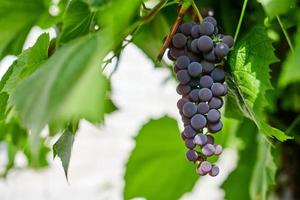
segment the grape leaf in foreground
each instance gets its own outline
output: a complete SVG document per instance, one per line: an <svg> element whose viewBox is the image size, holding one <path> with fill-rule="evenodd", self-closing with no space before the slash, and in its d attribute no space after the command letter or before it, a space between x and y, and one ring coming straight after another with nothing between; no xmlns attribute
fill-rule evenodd
<svg viewBox="0 0 300 200"><path fill-rule="evenodd" d="M272 84L271 86L269 71L270 73L269 65L277 61L274 53L274 49L272 46L272 42L268 37L266 31L263 27L255 27L241 40L235 45L234 49L231 53L229 59L230 72L227 77L227 83L229 87L229 94L227 98L226 115L230 117L238 118L242 115L252 120L257 126L260 132L268 136L277 138L278 140L283 141L290 138L279 130L268 125L264 120L263 111L268 102L266 95L266 91L273 89Z"/></svg>
<svg viewBox="0 0 300 200"><path fill-rule="evenodd" d="M151 120L143 126L136 138L136 146L132 152L127 164L125 175L125 182L124 197L126 200L135 197L143 197L148 200L167 199L178 199L186 192L190 191L198 178L198 176L195 172L195 166L186 160L185 155L186 151L180 138L180 134L176 120L166 117L164 117L157 120Z"/></svg>

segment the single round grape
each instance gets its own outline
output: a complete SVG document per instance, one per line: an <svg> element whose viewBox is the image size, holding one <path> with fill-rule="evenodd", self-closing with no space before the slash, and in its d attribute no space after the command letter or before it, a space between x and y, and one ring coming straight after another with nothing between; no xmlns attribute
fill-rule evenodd
<svg viewBox="0 0 300 200"><path fill-rule="evenodd" d="M205 22L209 22L215 26L217 26L217 22L215 18L211 16L207 16L209 17L205 17L203 21Z"/></svg>
<svg viewBox="0 0 300 200"><path fill-rule="evenodd" d="M185 146L189 149L193 149L197 146L196 145L193 141L193 139L186 139L185 142Z"/></svg>
<svg viewBox="0 0 300 200"><path fill-rule="evenodd" d="M172 41L172 45L173 43L174 47L179 48L183 48L186 44L187 40L186 36L182 33L177 33L173 36Z"/></svg>
<svg viewBox="0 0 300 200"><path fill-rule="evenodd" d="M180 69L186 69L190 63L190 61L189 57L185 56L181 56L177 58L176 62L176 66Z"/></svg>
<svg viewBox="0 0 300 200"><path fill-rule="evenodd" d="M225 74L224 70L219 68L215 68L211 73L211 76L215 83L216 82L224 82L225 80Z"/></svg>
<svg viewBox="0 0 300 200"><path fill-rule="evenodd" d="M208 51L212 50L213 46L213 42L211 38L205 35L203 36L202 36L198 39L197 46L198 44L198 49L202 52L210 52Z"/></svg>
<svg viewBox="0 0 300 200"><path fill-rule="evenodd" d="M183 132L186 138L192 138L196 135L196 131L192 128L193 127L189 125L185 127Z"/></svg>
<svg viewBox="0 0 300 200"><path fill-rule="evenodd" d="M209 172L210 176L214 177L218 175L220 170L219 171L219 167L215 165L213 165L211 171Z"/></svg>
<svg viewBox="0 0 300 200"><path fill-rule="evenodd" d="M200 79L200 84L201 88L210 88L212 85L214 81L213 80L210 76L206 75L204 77L203 75Z"/></svg>
<svg viewBox="0 0 300 200"><path fill-rule="evenodd" d="M185 23L184 23L179 26L179 30L184 34L187 36L191 34L191 30L193 26L192 25L192 24L187 22Z"/></svg>
<svg viewBox="0 0 300 200"><path fill-rule="evenodd" d="M194 77L198 77L202 72L202 65L200 63L196 62L191 62L193 63L190 63L188 67L188 71L190 75L190 76Z"/></svg>
<svg viewBox="0 0 300 200"><path fill-rule="evenodd" d="M168 58L173 61L177 59L175 58L171 55L171 50L168 50L167 55Z"/></svg>
<svg viewBox="0 0 300 200"><path fill-rule="evenodd" d="M199 79L195 78L194 79L193 77L189 83L190 86L193 87L197 87L200 83Z"/></svg>
<svg viewBox="0 0 300 200"><path fill-rule="evenodd" d="M185 103L189 102L190 101L186 98L180 98L177 102L177 108L180 110L182 110Z"/></svg>
<svg viewBox="0 0 300 200"><path fill-rule="evenodd" d="M214 139L212 135L207 135L207 144L212 144L213 146L214 142Z"/></svg>
<svg viewBox="0 0 300 200"><path fill-rule="evenodd" d="M179 84L176 89L177 93L180 95L186 95L191 91L191 87L189 85Z"/></svg>
<svg viewBox="0 0 300 200"><path fill-rule="evenodd" d="M212 167L211 163L208 162L208 161L204 161L200 164L199 169L200 167L202 171L207 173L211 171Z"/></svg>
<svg viewBox="0 0 300 200"><path fill-rule="evenodd" d="M191 46L191 51L194 53L199 53L198 44L198 39L194 39L193 41L192 39Z"/></svg>
<svg viewBox="0 0 300 200"><path fill-rule="evenodd" d="M210 156L214 155L215 149L214 145L210 144L206 144L206 145L202 147L202 153L206 156Z"/></svg>
<svg viewBox="0 0 300 200"><path fill-rule="evenodd" d="M198 157L198 153L196 151L192 150L188 150L186 154L187 159L190 161L197 161Z"/></svg>
<svg viewBox="0 0 300 200"><path fill-rule="evenodd" d="M199 100L203 102L209 101L212 97L212 93L210 89L206 88L203 88L199 90Z"/></svg>
<svg viewBox="0 0 300 200"><path fill-rule="evenodd" d="M223 105L223 100L220 98L216 97L212 97L212 98L209 102L208 104L210 109L220 109Z"/></svg>
<svg viewBox="0 0 300 200"><path fill-rule="evenodd" d="M214 68L214 64L206 61L204 60L200 63L202 66L203 70L202 70L204 74L207 74L211 72Z"/></svg>
<svg viewBox="0 0 300 200"><path fill-rule="evenodd" d="M204 128L206 126L207 122L207 121L204 115L198 114L194 115L191 119L191 125L194 129L198 130Z"/></svg>
<svg viewBox="0 0 300 200"><path fill-rule="evenodd" d="M228 46L224 43L219 43L215 46L214 51L214 52L217 58L221 59L223 58L228 54L229 50Z"/></svg>
<svg viewBox="0 0 300 200"><path fill-rule="evenodd" d="M199 91L199 89L194 89L189 93L189 97L191 101L196 102L199 100L199 95L198 97Z"/></svg>
<svg viewBox="0 0 300 200"><path fill-rule="evenodd" d="M200 165L196 170L196 171L200 176L204 176L208 174L207 172L202 171L202 168L201 170Z"/></svg>
<svg viewBox="0 0 300 200"><path fill-rule="evenodd" d="M229 35L224 35L226 36L222 37L222 42L226 44L229 48L233 47L234 43L234 41L233 37Z"/></svg>
<svg viewBox="0 0 300 200"><path fill-rule="evenodd" d="M176 75L178 80L181 84L185 84L189 82L191 79L191 78L187 70L182 70L178 71Z"/></svg>
<svg viewBox="0 0 300 200"><path fill-rule="evenodd" d="M197 109L198 113L202 114L206 114L209 110L209 105L208 104L204 102L200 102L198 105Z"/></svg>
<svg viewBox="0 0 300 200"><path fill-rule="evenodd" d="M204 22L200 25L199 30L200 35L205 35L209 36L213 34L215 29L213 24L209 22L205 21L207 22Z"/></svg>
<svg viewBox="0 0 300 200"><path fill-rule="evenodd" d="M187 126L190 125L190 119L187 117L183 115L181 117L182 121L186 127Z"/></svg>
<svg viewBox="0 0 300 200"><path fill-rule="evenodd" d="M194 38L198 38L200 35L200 31L199 33L200 26L198 25L196 25L192 27L191 32L191 36Z"/></svg>
<svg viewBox="0 0 300 200"><path fill-rule="evenodd" d="M214 123L219 121L221 117L221 115L219 111L215 109L211 109L207 114L207 119L210 123Z"/></svg>
<svg viewBox="0 0 300 200"><path fill-rule="evenodd" d="M185 116L190 117L191 117L196 114L197 110L197 106L193 103L192 102L188 102L184 104L182 111Z"/></svg>
<svg viewBox="0 0 300 200"><path fill-rule="evenodd" d="M225 90L225 86L223 84L219 83L213 83L213 85L211 87L211 91L213 95L214 96L218 97L224 95Z"/></svg>
<svg viewBox="0 0 300 200"><path fill-rule="evenodd" d="M194 138L194 142L196 145L203 146L207 143L207 136L204 134L201 133L197 134Z"/></svg>
<svg viewBox="0 0 300 200"><path fill-rule="evenodd" d="M222 153L223 149L221 145L215 145L215 155L220 155Z"/></svg>
<svg viewBox="0 0 300 200"><path fill-rule="evenodd" d="M186 53L186 51L183 47L183 49L171 48L170 51L170 55L173 59L174 57L174 60L178 58L180 56L184 56Z"/></svg>
<svg viewBox="0 0 300 200"><path fill-rule="evenodd" d="M210 123L208 127L208 128L211 133L215 133L221 130L223 126L222 122L220 121L219 121L215 123Z"/></svg>
<svg viewBox="0 0 300 200"><path fill-rule="evenodd" d="M211 50L211 51L204 53L203 54L204 59L211 62L215 62L216 61L216 57L214 51L214 49Z"/></svg>

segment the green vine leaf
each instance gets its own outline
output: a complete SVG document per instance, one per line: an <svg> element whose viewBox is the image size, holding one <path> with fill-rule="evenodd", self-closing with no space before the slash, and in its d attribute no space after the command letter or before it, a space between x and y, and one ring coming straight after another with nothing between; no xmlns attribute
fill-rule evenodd
<svg viewBox="0 0 300 200"><path fill-rule="evenodd" d="M185 155L186 151L180 138L180 134L176 120L166 117L164 117L157 120L151 120L143 126L136 138L136 146L132 152L127 164L125 175L125 182L124 197L126 200L136 197L143 197L149 200L166 199L178 199L186 192L190 191L198 178L198 176L195 172L195 167L193 164L186 162ZM170 187L170 183L172 183L172 187Z"/></svg>
<svg viewBox="0 0 300 200"><path fill-rule="evenodd" d="M256 0L260 3L261 3L264 9L267 14L271 19L278 15L283 14L289 10L291 8L295 7L296 0Z"/></svg>
<svg viewBox="0 0 300 200"><path fill-rule="evenodd" d="M252 120L257 126L260 132L270 137L276 137L278 140L283 141L290 138L279 130L268 125L264 120L263 111L268 103L266 96L266 92L274 88L271 86L269 71L270 73L269 65L274 62L278 61L274 54L274 49L272 46L272 42L268 37L266 31L263 27L254 27L240 42L236 44L234 49L231 53L229 58L230 72L227 78L227 83L229 87L229 94L227 100L226 115L230 117L240 118L242 115Z"/></svg>

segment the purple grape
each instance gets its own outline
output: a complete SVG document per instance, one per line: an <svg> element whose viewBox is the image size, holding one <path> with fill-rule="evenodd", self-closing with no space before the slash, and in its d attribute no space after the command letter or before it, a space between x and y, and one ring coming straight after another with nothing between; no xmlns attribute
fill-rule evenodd
<svg viewBox="0 0 300 200"><path fill-rule="evenodd" d="M206 88L203 88L199 90L199 100L203 102L209 101L212 97L212 93L210 89Z"/></svg>
<svg viewBox="0 0 300 200"><path fill-rule="evenodd" d="M185 84L189 82L191 79L191 78L187 70L181 70L177 72L176 76L178 80L181 84Z"/></svg>
<svg viewBox="0 0 300 200"><path fill-rule="evenodd" d="M186 23L188 22L184 23L179 26L179 30L184 34L187 36L191 34L191 30L193 26L191 23Z"/></svg>
<svg viewBox="0 0 300 200"><path fill-rule="evenodd" d="M209 105L208 104L204 102L200 102L198 105L197 109L198 113L202 114L206 114L209 110Z"/></svg>
<svg viewBox="0 0 300 200"><path fill-rule="evenodd" d="M196 151L192 150L188 150L186 154L187 159L190 161L197 161L198 157L198 153Z"/></svg>
<svg viewBox="0 0 300 200"><path fill-rule="evenodd" d="M213 146L214 142L214 139L212 135L207 135L207 144L212 144Z"/></svg>
<svg viewBox="0 0 300 200"><path fill-rule="evenodd" d="M211 87L211 91L213 95L214 96L218 97L224 95L225 91L226 90L224 85L220 83L213 83L213 85Z"/></svg>
<svg viewBox="0 0 300 200"><path fill-rule="evenodd" d="M174 68L174 72L176 73L181 70L175 65Z"/></svg>
<svg viewBox="0 0 300 200"><path fill-rule="evenodd" d="M215 133L221 130L223 126L222 122L220 121L219 121L215 123L210 123L208 126L208 128L211 133Z"/></svg>
<svg viewBox="0 0 300 200"><path fill-rule="evenodd" d="M228 35L225 36L221 38L223 43L225 43L229 48L233 47L234 43L234 40L232 36Z"/></svg>
<svg viewBox="0 0 300 200"><path fill-rule="evenodd" d="M170 55L173 59L174 60L178 58L180 56L184 56L186 53L185 49L183 49L171 48L170 51Z"/></svg>
<svg viewBox="0 0 300 200"><path fill-rule="evenodd" d="M215 145L215 155L220 155L222 153L223 149L221 145Z"/></svg>
<svg viewBox="0 0 300 200"><path fill-rule="evenodd" d="M194 39L193 41L192 39L191 46L191 51L194 53L199 53L198 44L198 39Z"/></svg>
<svg viewBox="0 0 300 200"><path fill-rule="evenodd" d="M206 75L204 77L203 75L200 79L200 84L201 88L210 88L212 85L214 81L213 80L210 76Z"/></svg>
<svg viewBox="0 0 300 200"><path fill-rule="evenodd" d="M199 30L200 35L205 35L209 36L213 34L214 32L214 25L212 23L205 21L207 22L204 22L200 25Z"/></svg>
<svg viewBox="0 0 300 200"><path fill-rule="evenodd" d="M214 177L218 175L220 170L218 169L220 168L215 165L213 165L210 172L209 171L210 176Z"/></svg>
<svg viewBox="0 0 300 200"><path fill-rule="evenodd" d="M184 136L184 132L182 132L181 135L182 140L186 140L187 139L185 135Z"/></svg>
<svg viewBox="0 0 300 200"><path fill-rule="evenodd" d="M214 51L214 49L212 49L212 50L206 53L203 53L203 55L204 59L211 62L215 62L216 61L216 57Z"/></svg>
<svg viewBox="0 0 300 200"><path fill-rule="evenodd" d="M210 52L208 51L212 50L213 46L213 42L211 38L207 36L203 35L205 36L201 36L198 40L197 45L198 45L198 49L202 52Z"/></svg>
<svg viewBox="0 0 300 200"><path fill-rule="evenodd" d="M177 102L177 108L180 110L182 110L185 103L189 102L190 101L186 98L180 98Z"/></svg>
<svg viewBox="0 0 300 200"><path fill-rule="evenodd" d="M189 94L190 100L194 102L197 102L199 99L199 95L198 97L199 91L199 89L193 89Z"/></svg>
<svg viewBox="0 0 300 200"><path fill-rule="evenodd" d="M210 109L220 109L223 105L223 100L220 98L216 97L212 97L212 98L209 102L208 104Z"/></svg>
<svg viewBox="0 0 300 200"><path fill-rule="evenodd" d="M224 91L223 96L227 94L228 90L227 85L225 84L223 84L224 88Z"/></svg>
<svg viewBox="0 0 300 200"><path fill-rule="evenodd" d="M179 48L183 48L186 44L187 40L186 36L182 33L177 33L173 36L172 41L172 45L173 43L174 47Z"/></svg>
<svg viewBox="0 0 300 200"><path fill-rule="evenodd" d="M194 129L198 130L203 128L207 125L207 121L204 115L198 114L194 115L191 119L191 125Z"/></svg>
<svg viewBox="0 0 300 200"><path fill-rule="evenodd" d="M182 121L186 127L187 126L190 125L190 119L187 117L183 115L181 117Z"/></svg>
<svg viewBox="0 0 300 200"><path fill-rule="evenodd" d="M185 146L190 149L194 149L196 145L193 141L193 139L186 139L185 142Z"/></svg>
<svg viewBox="0 0 300 200"><path fill-rule="evenodd" d="M197 110L197 106L193 103L192 102L188 102L186 103L185 103L182 110L183 114L187 117L191 117L196 114Z"/></svg>
<svg viewBox="0 0 300 200"><path fill-rule="evenodd" d="M186 95L191 91L191 87L188 85L179 84L176 89L177 93L180 95Z"/></svg>
<svg viewBox="0 0 300 200"><path fill-rule="evenodd" d="M188 56L191 62L199 62L200 60L200 59L199 55L197 55L192 52L188 52Z"/></svg>
<svg viewBox="0 0 300 200"><path fill-rule="evenodd" d="M173 61L177 59L175 58L171 55L171 48L167 53L167 57L171 60Z"/></svg>
<svg viewBox="0 0 300 200"><path fill-rule="evenodd" d="M210 156L214 155L215 149L214 145L210 144L206 144L206 145L202 147L202 152L204 155L209 157Z"/></svg>
<svg viewBox="0 0 300 200"><path fill-rule="evenodd" d="M200 63L196 62L191 62L193 63L190 63L188 67L188 71L190 75L190 76L194 77L198 77L202 72L202 67Z"/></svg>
<svg viewBox="0 0 300 200"><path fill-rule="evenodd" d="M196 135L196 131L189 125L185 127L183 132L186 138L192 138Z"/></svg>
<svg viewBox="0 0 300 200"><path fill-rule="evenodd" d="M206 22L211 22L209 23L213 24L213 26L217 26L217 22L215 18L210 16L206 17L205 17L203 21Z"/></svg>
<svg viewBox="0 0 300 200"><path fill-rule="evenodd" d="M219 121L221 117L221 115L219 111L215 109L211 109L207 114L207 120L211 123L215 123Z"/></svg>
<svg viewBox="0 0 300 200"><path fill-rule="evenodd" d="M206 61L204 59L202 62L201 60L201 64L203 69L203 73L207 74L211 72L214 68L214 64Z"/></svg>
<svg viewBox="0 0 300 200"><path fill-rule="evenodd" d="M198 38L200 35L200 31L199 33L200 29L200 26L198 25L196 25L192 27L191 32L191 36L194 38Z"/></svg>
<svg viewBox="0 0 300 200"><path fill-rule="evenodd" d="M224 82L225 78L225 74L224 70L219 68L215 68L211 73L211 76L215 83L216 82Z"/></svg>
<svg viewBox="0 0 300 200"><path fill-rule="evenodd" d="M219 43L215 46L214 51L214 52L217 58L221 59L223 58L228 54L229 50L228 46L224 43Z"/></svg>
<svg viewBox="0 0 300 200"><path fill-rule="evenodd" d="M203 146L207 143L207 136L201 133L197 134L194 138L194 142L196 145Z"/></svg>
<svg viewBox="0 0 300 200"><path fill-rule="evenodd" d="M200 176L204 176L208 174L209 173L207 173L203 171L202 170L199 166L196 171Z"/></svg>
<svg viewBox="0 0 300 200"><path fill-rule="evenodd" d="M186 69L190 63L190 59L186 56L181 56L177 58L176 62L176 66L180 69Z"/></svg>
<svg viewBox="0 0 300 200"><path fill-rule="evenodd" d="M199 168L204 172L207 173L211 171L212 167L212 166L208 161L204 161L200 164Z"/></svg>

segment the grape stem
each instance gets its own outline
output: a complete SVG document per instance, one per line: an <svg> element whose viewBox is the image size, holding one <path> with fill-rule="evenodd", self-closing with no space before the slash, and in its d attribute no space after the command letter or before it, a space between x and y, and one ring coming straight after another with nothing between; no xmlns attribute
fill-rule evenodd
<svg viewBox="0 0 300 200"><path fill-rule="evenodd" d="M165 51L169 45L173 36L176 32L176 31L181 23L184 15L186 12L188 8L187 8L183 6L181 6L177 17L171 29L170 34L169 34L164 42L164 43L157 57L158 61L161 61Z"/></svg>
<svg viewBox="0 0 300 200"><path fill-rule="evenodd" d="M246 8L248 0L244 0L244 2L242 8L241 14L239 20L236 30L234 38L234 41L236 41L241 27L242 23Z"/></svg>
<svg viewBox="0 0 300 200"><path fill-rule="evenodd" d="M196 4L195 4L194 0L192 0L192 6L194 10L195 11L199 21L200 22L204 21L203 20L203 18Z"/></svg>
<svg viewBox="0 0 300 200"><path fill-rule="evenodd" d="M279 16L277 15L276 17L279 24L282 30L282 32L283 32L288 44L290 48L292 53L294 52L294 49L289 36L285 28L284 27L282 22Z"/></svg>

